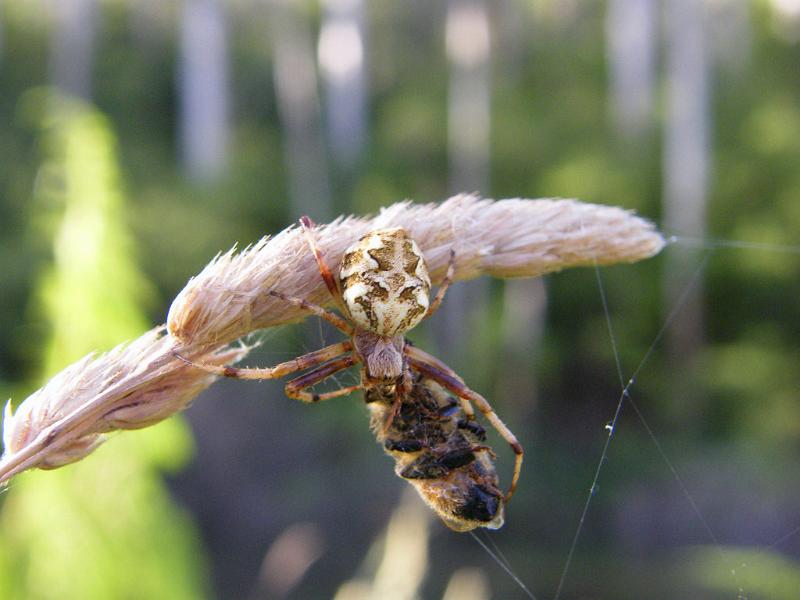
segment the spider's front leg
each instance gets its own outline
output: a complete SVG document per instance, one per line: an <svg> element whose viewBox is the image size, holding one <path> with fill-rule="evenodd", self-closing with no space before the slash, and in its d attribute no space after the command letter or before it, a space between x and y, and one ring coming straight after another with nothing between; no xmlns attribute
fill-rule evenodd
<svg viewBox="0 0 800 600"><path fill-rule="evenodd" d="M294 359L279 364L273 367L259 368L242 368L194 362L177 353L173 354L187 364L218 376L243 379L273 379L282 377L289 374L319 366L352 350L352 341L346 340L303 355Z"/></svg>
<svg viewBox="0 0 800 600"><path fill-rule="evenodd" d="M313 403L345 395L362 388L362 384L345 387L329 392L319 394L306 391L304 390L321 382L336 373L357 364L359 360L355 355L349 354L331 362L324 364L309 372L288 382L285 387L285 392L288 397L306 402Z"/></svg>
<svg viewBox="0 0 800 600"><path fill-rule="evenodd" d="M307 215L300 218L300 223L308 245L317 263L318 269L323 280L338 308L346 315L349 314L343 300L341 291L333 274L327 266L317 245L315 236L313 232L314 223Z"/></svg>
<svg viewBox="0 0 800 600"><path fill-rule="evenodd" d="M302 298L288 295L272 290L268 292L268 295L281 299L287 303L312 313L327 321L332 325L347 335L352 336L354 331L352 326L344 319L335 313L331 312L320 306L312 303Z"/></svg>
<svg viewBox="0 0 800 600"><path fill-rule="evenodd" d="M511 484L505 498L506 502L511 498L516 488L520 473L523 457L523 448L514 435L498 416L484 397L467 387L463 381L455 372L442 362L429 354L415 347L407 345L405 350L411 368L431 379L462 399L473 402L492 425L511 447L515 455L514 471Z"/></svg>
<svg viewBox="0 0 800 600"><path fill-rule="evenodd" d="M269 368L239 368L194 362L178 353L173 351L174 356L190 365L216 375L234 378L249 379L275 379L299 371L315 367L353 349L350 340L334 344ZM277 291L271 290L266 293L280 299L287 303L312 313L322 318L349 336L353 335L353 327L346 321L338 315L302 298L286 295Z"/></svg>

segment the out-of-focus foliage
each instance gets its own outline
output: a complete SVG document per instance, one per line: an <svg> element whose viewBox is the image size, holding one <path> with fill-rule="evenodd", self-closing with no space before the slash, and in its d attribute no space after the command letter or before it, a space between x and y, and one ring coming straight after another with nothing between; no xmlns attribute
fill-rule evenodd
<svg viewBox="0 0 800 600"><path fill-rule="evenodd" d="M681 560L684 565L682 575L695 580L705 587L723 592L733 596L746 594L751 597L764 598L772 600L794 600L797 596L797 591L800 587L800 564L768 549L730 548L705 547L692 548ZM733 578L724 572L731 569L734 564Z"/></svg>
<svg viewBox="0 0 800 600"><path fill-rule="evenodd" d="M70 100L46 89L33 91L21 99L21 108L29 117L40 120L43 133L42 149L46 157L39 171L34 204L39 210L36 216L44 235L53 238L53 264L42 272L38 288L41 311L52 325L52 331L48 336L43 366L45 373L52 374L88 352L115 344L121 339L137 337L148 325L142 309L153 299L150 285L135 265L136 253L125 218L125 204L116 153L116 141L106 118L77 100Z"/></svg>
<svg viewBox="0 0 800 600"><path fill-rule="evenodd" d="M124 436L100 449L96 460L86 461L52 472L32 472L16 479L5 496L0 521L0 594L4 598L199 598L205 593L202 554L189 517L174 506L163 485L162 474L180 468L190 456L192 444L184 422L174 418L137 436ZM54 241L54 262L39 276L38 301L33 310L52 326L43 345L43 378L90 352L139 335L148 325L142 309L149 287L138 268L128 226L113 133L105 117L83 103L59 97L57 93L42 90L23 101L41 124L44 156L38 189L39 225Z"/></svg>
<svg viewBox="0 0 800 600"><path fill-rule="evenodd" d="M10 599L29 599L176 598L190 600L203 597L207 590L204 552L196 537L194 525L188 515L176 507L164 488L163 475L181 468L191 454L192 443L184 424L176 418L144 431L138 436L121 436L99 450L96 460L81 462L61 470L31 472L19 477L7 492L0 515L0 596Z"/></svg>

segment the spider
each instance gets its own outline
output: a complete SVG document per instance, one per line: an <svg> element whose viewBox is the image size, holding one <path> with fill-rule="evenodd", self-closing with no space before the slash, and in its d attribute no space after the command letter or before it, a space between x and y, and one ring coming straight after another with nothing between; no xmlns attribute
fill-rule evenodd
<svg viewBox="0 0 800 600"><path fill-rule="evenodd" d="M344 252L337 279L330 271L317 246L311 220L305 216L299 221L323 280L342 316L303 299L272 291L267 293L325 319L349 338L269 368L242 368L194 363L178 355L184 361L213 374L240 379L273 379L301 371L309 371L289 381L284 388L287 396L310 404L363 390L372 415L371 424L379 442L396 461L396 473L411 482L423 498L452 530L465 531L478 527L499 528L503 522L503 507L514 494L521 469L524 449L483 396L470 389L458 375L444 363L408 342L403 334L437 311L454 276L456 254L451 250L447 273L435 295L430 298L431 284L424 256L412 238L400 227L381 229L369 232ZM505 495L498 489L492 449L482 443L486 432L476 423L473 403L511 447L516 457L511 484ZM336 373L360 363L360 383L323 393L308 390Z"/></svg>

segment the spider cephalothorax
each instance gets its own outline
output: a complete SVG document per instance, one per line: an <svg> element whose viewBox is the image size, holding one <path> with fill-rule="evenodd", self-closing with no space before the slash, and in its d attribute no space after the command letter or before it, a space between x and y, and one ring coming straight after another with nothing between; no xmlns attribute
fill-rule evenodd
<svg viewBox="0 0 800 600"><path fill-rule="evenodd" d="M403 228L398 227L370 232L346 250L342 259L339 277L342 288L342 298L353 322L360 327L382 336L391 337L406 332L418 324L424 317L429 308L431 283L426 264L420 249Z"/></svg>

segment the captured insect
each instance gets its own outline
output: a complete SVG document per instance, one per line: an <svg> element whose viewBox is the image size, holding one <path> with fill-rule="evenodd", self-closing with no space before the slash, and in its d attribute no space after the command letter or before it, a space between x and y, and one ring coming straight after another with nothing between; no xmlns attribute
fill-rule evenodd
<svg viewBox="0 0 800 600"><path fill-rule="evenodd" d="M371 415L371 426L379 442L396 461L395 473L408 480L448 527L457 531L468 531L480 527L498 529L504 522L504 507L515 491L523 458L523 447L482 396L467 387L462 379L443 362L409 343L403 335L438 309L455 273L455 253L451 251L447 274L431 300L431 282L423 253L403 228L397 227L369 232L344 252L337 279L330 271L317 246L310 218L302 217L300 223L323 280L344 318L308 301L273 291L267 293L319 316L346 334L350 338L269 368L242 368L186 362L220 376L247 379L273 379L299 371L310 370L285 384L286 396L306 402L316 402L363 390ZM511 484L505 495L500 489L491 448L485 444L485 431L476 421L473 403L511 447L516 457ZM308 389L337 373L360 363L360 384L316 394Z"/></svg>

